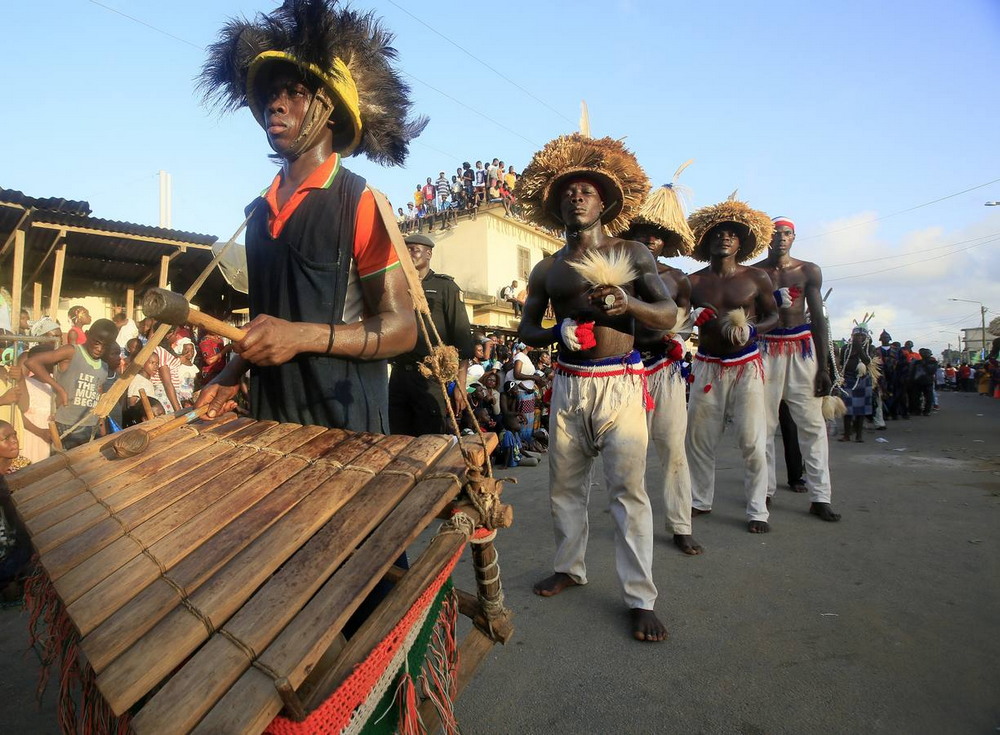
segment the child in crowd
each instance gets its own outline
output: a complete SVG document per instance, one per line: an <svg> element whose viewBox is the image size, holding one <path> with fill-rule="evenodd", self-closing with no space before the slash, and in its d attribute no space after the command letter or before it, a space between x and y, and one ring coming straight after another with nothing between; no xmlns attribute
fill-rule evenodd
<svg viewBox="0 0 1000 735"><path fill-rule="evenodd" d="M23 387L18 404L21 411L25 430L22 449L24 456L33 462L38 462L49 457L51 452L51 440L48 423L52 415L53 388L24 367L23 372ZM51 343L42 343L33 347L24 354L24 363L29 358L55 349Z"/></svg>
<svg viewBox="0 0 1000 735"><path fill-rule="evenodd" d="M196 381L200 372L198 367L193 364L195 353L194 343L189 338L183 338L174 345L179 354L180 363L178 367L179 379L179 385L177 391L177 396L183 408L193 406L193 397L197 388Z"/></svg>
<svg viewBox="0 0 1000 735"><path fill-rule="evenodd" d="M102 360L109 345L116 342L117 328L109 319L97 319L87 332L85 344L67 345L28 358L24 366L43 382L51 386L56 396L57 407L55 421L61 435L80 421L79 426L62 438L64 448L69 449L92 440L98 426L98 416L89 412L96 404L101 394L108 370ZM49 373L50 369L61 363L65 363L56 376Z"/></svg>
<svg viewBox="0 0 1000 735"><path fill-rule="evenodd" d="M162 383L158 386L152 382L153 377L159 372L159 356L154 351L143 364L138 374L134 376L128 387L127 394L128 409L140 404L140 390L145 392L150 401L156 400L162 405L166 398L162 388Z"/></svg>

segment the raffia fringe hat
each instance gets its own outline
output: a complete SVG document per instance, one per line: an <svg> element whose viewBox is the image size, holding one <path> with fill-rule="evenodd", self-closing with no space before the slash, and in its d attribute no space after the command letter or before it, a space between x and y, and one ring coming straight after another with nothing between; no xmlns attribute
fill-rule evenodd
<svg viewBox="0 0 1000 735"><path fill-rule="evenodd" d="M763 212L753 209L744 202L737 200L735 191L726 201L696 210L689 218L688 222L693 233L695 244L691 257L697 261L707 262L711 259L706 236L713 228L723 224L736 224L740 237L740 247L736 256L736 262L742 263L759 255L767 248L774 230L774 226L769 216Z"/></svg>
<svg viewBox="0 0 1000 735"><path fill-rule="evenodd" d="M603 203L607 210L600 219L610 234L616 235L624 231L637 212L644 196L650 187L649 180L633 154L618 140L607 137L595 139L577 133L552 140L536 153L518 181L514 192L527 219L545 227L556 229L565 228L561 217L559 195L562 184L578 177L592 181L600 189Z"/></svg>
<svg viewBox="0 0 1000 735"><path fill-rule="evenodd" d="M677 183L679 176L694 160L689 160L680 166L675 173L671 183L652 190L647 196L638 213L632 221L624 237L628 238L629 233L639 226L647 226L656 229L665 244L662 255L666 257L689 256L694 249L694 237L685 214L682 197L687 191Z"/></svg>

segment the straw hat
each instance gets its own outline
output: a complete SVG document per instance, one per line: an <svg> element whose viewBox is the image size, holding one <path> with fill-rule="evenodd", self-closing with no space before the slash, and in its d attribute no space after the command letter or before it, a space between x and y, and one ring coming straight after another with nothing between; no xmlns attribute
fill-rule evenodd
<svg viewBox="0 0 1000 735"><path fill-rule="evenodd" d="M607 137L595 139L577 133L556 138L535 154L517 182L514 193L522 207L526 218L544 227L562 230L565 226L561 218L559 195L561 185L576 177L590 180L599 188L606 211L602 214L601 221L613 236L625 230L641 204L642 199L649 188L649 180L633 154L625 148L621 141Z"/></svg>
<svg viewBox="0 0 1000 735"><path fill-rule="evenodd" d="M680 173L694 161L690 160L680 166L675 173L671 183L652 190L647 196L623 237L629 240L629 235L639 226L653 227L664 242L663 257L690 256L694 248L694 236L688 223L681 197L687 191L677 183Z"/></svg>
<svg viewBox="0 0 1000 735"><path fill-rule="evenodd" d="M737 192L733 192L729 199L718 204L698 209L687 219L694 237L695 245L690 257L703 262L709 262L710 256L706 236L714 228L722 224L731 224L736 225L740 238L740 247L736 256L736 262L742 263L761 254L769 245L774 228L773 223L768 215L735 198Z"/></svg>

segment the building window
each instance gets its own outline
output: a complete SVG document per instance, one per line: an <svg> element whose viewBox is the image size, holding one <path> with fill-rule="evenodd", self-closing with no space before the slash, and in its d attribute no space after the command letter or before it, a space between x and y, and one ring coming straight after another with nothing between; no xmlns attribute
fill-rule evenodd
<svg viewBox="0 0 1000 735"><path fill-rule="evenodd" d="M518 247L518 273L521 280L526 281L528 278L530 270L530 251L524 247Z"/></svg>

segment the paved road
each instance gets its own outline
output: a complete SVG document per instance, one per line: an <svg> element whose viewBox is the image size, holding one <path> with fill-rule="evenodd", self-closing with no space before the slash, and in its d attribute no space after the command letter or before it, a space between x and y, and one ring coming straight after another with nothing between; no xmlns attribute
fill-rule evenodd
<svg viewBox="0 0 1000 735"><path fill-rule="evenodd" d="M531 595L531 583L549 573L552 545L545 465L499 473L520 478L504 495L516 508L516 525L498 541L508 602L517 614L515 640L495 650L459 703L459 720L466 735L590 733L993 733L1000 725L1000 402L966 394L943 394L938 414L891 423L887 432L867 432L864 444L831 443L835 507L845 515L840 524L826 524L807 514L807 498L780 490L772 514L773 533L758 537L745 532L739 456L728 436L720 462L715 509L710 517L697 519L694 533L708 550L702 557L683 557L660 530L653 567L660 593L658 609L670 629L671 640L658 645L631 641L612 565L612 533L600 486L593 489L589 585L548 600ZM0 610L0 733L56 733L51 697L38 713L32 700L36 671L33 654L25 654L25 616L17 610ZM658 526L662 526L663 501L653 497ZM471 589L467 560L461 565L465 588Z"/></svg>

